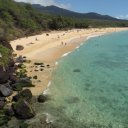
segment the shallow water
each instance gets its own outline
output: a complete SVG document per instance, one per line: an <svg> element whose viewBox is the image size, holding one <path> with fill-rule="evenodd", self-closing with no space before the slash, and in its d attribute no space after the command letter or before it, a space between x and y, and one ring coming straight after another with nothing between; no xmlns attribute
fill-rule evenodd
<svg viewBox="0 0 128 128"><path fill-rule="evenodd" d="M51 99L43 105L43 111L44 111L52 115L52 119L53 123L52 126L56 128L128 128L128 30L123 32L113 33L102 36L96 37L90 39L81 47L60 60L57 68L53 74L52 84L50 87L50 93Z"/></svg>

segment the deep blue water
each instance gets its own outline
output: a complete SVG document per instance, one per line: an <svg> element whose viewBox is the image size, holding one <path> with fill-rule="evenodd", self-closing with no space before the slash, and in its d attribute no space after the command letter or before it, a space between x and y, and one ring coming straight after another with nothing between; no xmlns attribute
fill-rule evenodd
<svg viewBox="0 0 128 128"><path fill-rule="evenodd" d="M86 43L78 49L74 51L70 54L60 60L56 70L53 73L52 84L50 87L50 94L52 98L46 103L43 108L47 112L51 114L54 119L54 126L57 128L128 128L128 31L124 31L122 32L114 33L92 38L86 41Z"/></svg>

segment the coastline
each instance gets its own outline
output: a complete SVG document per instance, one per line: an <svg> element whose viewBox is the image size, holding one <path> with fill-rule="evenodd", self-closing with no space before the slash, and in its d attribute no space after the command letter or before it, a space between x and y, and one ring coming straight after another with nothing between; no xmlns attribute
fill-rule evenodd
<svg viewBox="0 0 128 128"><path fill-rule="evenodd" d="M51 83L52 73L52 72L56 67L58 64L58 60L63 57L67 55L71 52L78 48L85 43L82 42L87 40L89 40L88 39L96 36L100 36L108 33L121 31L124 30L128 30L128 28L103 28L101 29L77 29L65 31L59 31L61 32L55 31L51 32L25 38L18 39L13 41L11 41L11 47L12 45L14 51L18 56L21 55L27 57L27 59L31 60L31 63L27 64L26 63L27 69L27 75L32 77L36 75L37 77L38 75L38 80L32 79L33 84L37 85L36 86L31 88L29 88L32 92L33 95L36 96L42 93L45 94L47 93L47 90ZM45 67L44 66L43 71L40 71L39 67L33 64L37 62L44 63ZM17 51L16 48L17 45L21 45L25 48L21 51ZM47 65L51 65L49 66L47 68ZM37 39L37 40L34 39L38 38Z"/></svg>

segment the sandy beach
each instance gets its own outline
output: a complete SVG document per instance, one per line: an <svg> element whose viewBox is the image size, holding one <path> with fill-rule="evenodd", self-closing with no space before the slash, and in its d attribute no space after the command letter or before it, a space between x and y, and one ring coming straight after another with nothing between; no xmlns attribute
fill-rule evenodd
<svg viewBox="0 0 128 128"><path fill-rule="evenodd" d="M37 86L30 88L33 94L34 95L38 95L48 88L47 87L47 86L52 76L52 72L55 67L56 69L57 60L67 53L72 51L80 46L82 42L86 40L91 37L95 36L99 36L108 33L115 32L124 30L128 30L128 28L107 28L95 29L89 28L91 29L76 29L65 31L56 31L41 33L43 34L27 37L21 38L10 42L13 49L17 56L21 55L27 57L28 60L31 60L31 63L26 64L27 68L27 72L28 76L32 77L37 76L37 79L32 79L33 84ZM17 45L21 45L25 48L23 50L19 51L15 50ZM41 67L33 64L36 62L44 63L44 67Z"/></svg>

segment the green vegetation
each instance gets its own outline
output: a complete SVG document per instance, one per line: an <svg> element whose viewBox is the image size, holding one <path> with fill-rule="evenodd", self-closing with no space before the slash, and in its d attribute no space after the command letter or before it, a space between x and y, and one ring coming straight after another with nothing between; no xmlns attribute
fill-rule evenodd
<svg viewBox="0 0 128 128"><path fill-rule="evenodd" d="M31 83L16 83L14 87L13 86L13 90L17 91L21 91L24 87L34 87L36 86Z"/></svg>
<svg viewBox="0 0 128 128"><path fill-rule="evenodd" d="M10 50L7 48L1 45L0 46L0 55L1 53L0 62L0 66L4 66L3 67L7 66L9 62L9 58Z"/></svg>
<svg viewBox="0 0 128 128"><path fill-rule="evenodd" d="M18 69L16 73L17 77L22 78L23 78L27 76L26 72L27 74L26 66L23 64L19 64L18 67Z"/></svg>
<svg viewBox="0 0 128 128"><path fill-rule="evenodd" d="M25 69L20 69L19 72L16 72L17 77L22 78L26 77L27 75L26 74L27 70Z"/></svg>
<svg viewBox="0 0 128 128"><path fill-rule="evenodd" d="M128 26L128 21L121 21L117 20L117 21L106 20L102 20L86 19L84 18L80 19L72 17L60 16L59 14L59 16L51 14L48 14L40 12L35 9L29 4L27 4L17 3L12 0L1 0L0 3L0 38L5 38L8 40L15 39L13 38L18 38L24 36L28 36L34 34L39 33L45 30L58 30L62 29L81 28L96 27L116 27L114 26L124 27Z"/></svg>
<svg viewBox="0 0 128 128"><path fill-rule="evenodd" d="M10 119L10 117L5 115L5 110L0 110L0 126L1 126L5 124L7 124L7 123Z"/></svg>
<svg viewBox="0 0 128 128"><path fill-rule="evenodd" d="M28 128L30 126L28 124L22 121L19 127L20 128Z"/></svg>

